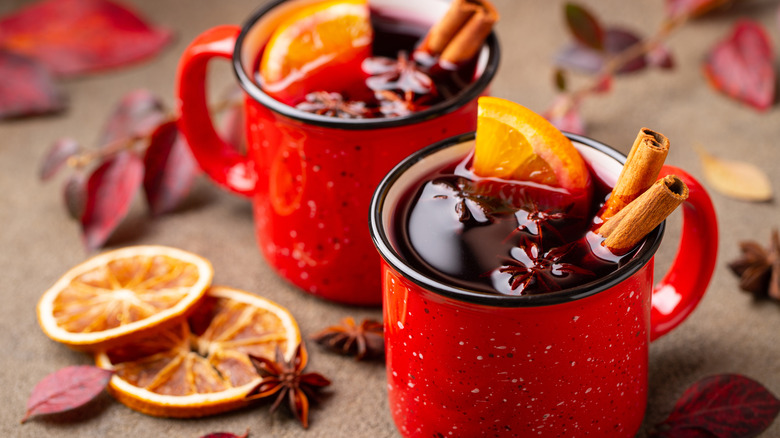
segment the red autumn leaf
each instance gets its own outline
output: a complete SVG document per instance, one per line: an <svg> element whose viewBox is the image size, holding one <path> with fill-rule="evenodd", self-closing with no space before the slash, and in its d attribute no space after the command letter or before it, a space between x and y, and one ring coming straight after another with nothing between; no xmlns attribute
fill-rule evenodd
<svg viewBox="0 0 780 438"><path fill-rule="evenodd" d="M87 195L87 179L85 174L79 171L69 174L69 177L64 186L63 194L65 205L70 217L76 220L80 220L85 210Z"/></svg>
<svg viewBox="0 0 780 438"><path fill-rule="evenodd" d="M65 108L65 101L64 97L56 86L49 72L46 67L34 59L2 49L0 45L0 106L0 119L56 112ZM0 23L0 33L3 27Z"/></svg>
<svg viewBox="0 0 780 438"><path fill-rule="evenodd" d="M104 390L114 372L96 367L83 365L85 366L68 366L44 377L34 388L27 402L27 411L21 422L25 422L30 418L37 415L58 413L70 410L83 405L93 399Z"/></svg>
<svg viewBox="0 0 780 438"><path fill-rule="evenodd" d="M142 182L144 173L144 165L141 159L131 152L123 151L97 168L88 179L87 186L87 197L84 212L81 218L82 230L85 245L90 251L102 246L107 240L128 212L132 201Z"/></svg>
<svg viewBox="0 0 780 438"><path fill-rule="evenodd" d="M594 86L592 88L593 92L601 94L609 92L612 88L613 80L613 76L605 75L595 82Z"/></svg>
<svg viewBox="0 0 780 438"><path fill-rule="evenodd" d="M68 159L76 154L80 151L80 146L77 141L69 138L64 138L56 141L52 146L44 157L39 173L39 177L42 181L46 181L55 175Z"/></svg>
<svg viewBox="0 0 780 438"><path fill-rule="evenodd" d="M183 136L178 129L176 122L168 122L159 126L152 135L144 158L145 172L143 184L147 202L153 215L158 215L174 210L187 195L198 172L198 166Z"/></svg>
<svg viewBox="0 0 780 438"><path fill-rule="evenodd" d="M614 56L639 42L640 38L634 32L618 28L610 28L605 31L604 36L603 50L595 50L576 42L566 47L555 56L555 63L561 67L576 70L591 74L599 73L604 67L607 58ZM620 74L638 71L647 66L647 61L644 56L639 55L618 68L615 73Z"/></svg>
<svg viewBox="0 0 780 438"><path fill-rule="evenodd" d="M663 69L673 69L675 65L674 59L669 48L661 44L658 44L649 51L646 56L646 60L649 65Z"/></svg>
<svg viewBox="0 0 780 438"><path fill-rule="evenodd" d="M596 17L590 12L582 6L572 3L567 3L564 7L566 22L571 32L577 41L586 47L596 50L601 50L604 46L604 31Z"/></svg>
<svg viewBox="0 0 780 438"><path fill-rule="evenodd" d="M603 53L586 47L578 43L574 43L565 47L555 55L554 63L561 68L574 70L590 74L596 74L604 67L605 58Z"/></svg>
<svg viewBox="0 0 780 438"><path fill-rule="evenodd" d="M121 5L107 0L44 0L24 8L0 20L0 47L38 59L57 75L76 75L120 66L152 56L158 52L171 41L172 35L169 30L149 26L136 13Z"/></svg>
<svg viewBox="0 0 780 438"><path fill-rule="evenodd" d="M742 20L735 24L730 35L725 39L717 44L709 54L704 64L704 73L712 87L729 96L752 106L759 110L766 111L773 105L775 97L776 73L773 64L773 52L769 38L762 26L752 21Z"/></svg>
<svg viewBox="0 0 780 438"><path fill-rule="evenodd" d="M639 43L641 39L638 35L631 31L618 28L608 29L605 36L605 52L610 55L615 55ZM647 65L646 59L642 54L629 60L616 70L616 74L635 72L644 69Z"/></svg>
<svg viewBox="0 0 780 438"><path fill-rule="evenodd" d="M222 432L213 433L202 436L201 438L247 438L249 435L249 431L248 429L245 433L239 436L232 433Z"/></svg>
<svg viewBox="0 0 780 438"><path fill-rule="evenodd" d="M657 426L650 436L656 438L702 437L737 438L747 438L756 437L770 426L780 411L780 401L760 383L746 377L735 374L723 374L702 379L687 389L665 421Z"/></svg>
<svg viewBox="0 0 780 438"><path fill-rule="evenodd" d="M99 144L103 147L116 141L136 139L149 136L163 121L166 117L163 105L160 99L148 90L138 89L125 94L104 126Z"/></svg>
<svg viewBox="0 0 780 438"><path fill-rule="evenodd" d="M699 16L717 7L732 1L733 0L666 0L666 13L668 18L674 18L685 15L692 16Z"/></svg>
<svg viewBox="0 0 780 438"><path fill-rule="evenodd" d="M585 124L581 115L578 102L572 99L572 97L566 94L557 96L548 110L543 113L544 117L560 130L576 134L584 135L586 132Z"/></svg>

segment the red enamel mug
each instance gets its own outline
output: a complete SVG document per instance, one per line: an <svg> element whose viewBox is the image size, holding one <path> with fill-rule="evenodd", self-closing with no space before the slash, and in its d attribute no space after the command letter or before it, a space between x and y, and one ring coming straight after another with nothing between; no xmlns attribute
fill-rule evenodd
<svg viewBox="0 0 780 438"><path fill-rule="evenodd" d="M281 17L311 0L273 1L256 12L243 27L221 26L206 31L192 42L181 58L177 79L181 129L201 167L212 180L231 191L252 199L257 242L266 260L280 276L302 289L317 296L338 302L357 305L380 305L381 288L378 276L379 260L367 230L366 215L373 191L384 175L407 155L437 140L476 129L476 98L484 94L498 67L499 47L494 34L488 38L479 56L477 72L472 83L451 99L427 109L407 116L379 119L341 119L304 112L273 99L258 86L254 79L257 58ZM225 143L215 131L207 107L205 88L207 66L214 57L230 60L237 80L244 92L248 151L243 155ZM386 16L412 17L432 24L447 9L447 2L440 0L371 0L371 8Z"/></svg>
<svg viewBox="0 0 780 438"><path fill-rule="evenodd" d="M666 166L662 173L680 175L691 192L684 205L681 241L675 261L661 282L653 286L653 261L664 231L664 223L651 232L631 260L607 276L575 288L538 295L508 296L459 288L430 278L414 268L398 249L402 239L394 234L394 223L401 219L396 209L407 192L433 171L466 155L473 147L473 134L446 140L411 155L392 170L379 186L371 203L370 231L383 260L382 271L389 406L398 429L404 437L526 437L633 437L640 428L646 407L648 384L648 343L673 329L691 313L702 297L713 272L717 249L717 225L713 206L702 186L683 170ZM567 135L604 181L613 186L626 157L602 143L581 136Z"/></svg>

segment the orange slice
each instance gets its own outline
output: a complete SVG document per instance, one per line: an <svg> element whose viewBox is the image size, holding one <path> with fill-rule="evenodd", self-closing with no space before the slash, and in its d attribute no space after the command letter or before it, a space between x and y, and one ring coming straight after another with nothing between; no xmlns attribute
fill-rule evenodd
<svg viewBox="0 0 780 438"><path fill-rule="evenodd" d="M261 380L247 354L273 359L278 345L289 361L301 339L297 323L286 309L264 298L242 291L225 287L212 287L185 323L156 334L135 339L128 344L96 355L96 363L99 367L114 370L115 374L109 382L109 392L121 402L133 409L154 416L183 418L210 415L244 406L251 402L245 397Z"/></svg>
<svg viewBox="0 0 780 438"><path fill-rule="evenodd" d="M72 268L44 293L37 306L38 321L46 335L75 349L94 350L122 343L133 336L156 330L181 320L205 292L213 277L213 268L206 259L182 250L160 246L133 246L99 254Z"/></svg>
<svg viewBox="0 0 780 438"><path fill-rule="evenodd" d="M494 97L480 97L478 103L478 116L475 151L473 165L475 173L481 176L534 182L567 189L571 191L586 190L589 186L590 176L584 161L569 139L543 117L520 105L506 100Z"/></svg>
<svg viewBox="0 0 780 438"><path fill-rule="evenodd" d="M297 93L303 93L317 90L342 91L354 83L363 79L360 63L370 55L373 36L367 0L330 0L305 5L284 18L271 36L261 58L259 69L266 90L288 96ZM306 90L302 90L304 81Z"/></svg>

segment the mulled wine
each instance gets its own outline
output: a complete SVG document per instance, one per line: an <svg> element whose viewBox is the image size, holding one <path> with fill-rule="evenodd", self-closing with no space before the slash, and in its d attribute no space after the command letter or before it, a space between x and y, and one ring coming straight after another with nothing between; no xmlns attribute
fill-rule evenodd
<svg viewBox="0 0 780 438"><path fill-rule="evenodd" d="M277 100L306 112L341 118L372 118L399 117L422 111L456 96L474 80L477 67L478 53L457 64L439 62L437 58L417 49L431 27L431 23L425 23L414 17L402 16L395 11L372 7L369 16L372 41L366 50L356 50L348 56L337 56L320 65L321 60L311 61L315 67L307 67L291 72L289 76L277 83L268 83L261 75L263 52L256 59L255 80L265 92Z"/></svg>
<svg viewBox="0 0 780 438"><path fill-rule="evenodd" d="M635 250L617 256L602 246L603 238L592 231L599 220L595 218L612 189L592 162L588 164L593 190L592 194L576 193L531 182L479 177L471 170L472 153L466 157L447 164L419 179L402 197L394 214L398 219L394 225L395 245L409 264L426 276L464 289L509 295L536 294L566 289L597 280L614 271L631 258Z"/></svg>

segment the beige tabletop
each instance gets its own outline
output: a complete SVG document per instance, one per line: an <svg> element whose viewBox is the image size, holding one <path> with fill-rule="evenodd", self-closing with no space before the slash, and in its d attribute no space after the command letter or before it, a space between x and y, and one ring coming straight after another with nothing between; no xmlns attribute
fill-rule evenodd
<svg viewBox="0 0 780 438"><path fill-rule="evenodd" d="M0 381L4 400L0 416L0 437L72 436L77 437L195 437L218 431L241 433L249 428L252 437L397 437L388 409L384 368L382 363L362 363L327 353L312 344L310 368L332 378L332 397L312 412L310 429L306 432L284 412L270 416L266 406L197 420L160 419L136 413L105 394L88 407L69 415L37 419L20 426L29 392L43 376L67 365L92 363L90 358L49 340L38 327L34 310L38 298L64 271L88 257L80 241L78 225L67 218L62 202L61 179L45 184L36 179L41 157L56 138L70 136L89 146L94 143L107 113L125 92L144 87L159 95L172 107L175 69L182 49L201 31L218 24L240 24L263 0L124 0L151 20L176 31L176 42L155 59L130 67L62 83L70 99L70 109L61 115L0 123L0 266L4 267L0 292ZM777 0L755 0L686 25L669 39L678 67L672 71L654 70L618 78L611 93L585 101L584 112L590 135L626 153L640 127L647 126L667 135L673 144L667 162L703 177L694 146L698 143L720 157L750 161L771 175L774 191L780 191L777 167L780 160L780 109L760 113L714 92L706 83L701 72L701 60L714 42L725 36L738 16L762 21L780 53ZM738 255L738 241L750 238L767 243L772 227L780 226L780 213L775 203L745 203L712 193L721 226L718 260L712 283L700 306L679 328L653 343L650 349L650 390L644 430L664 419L687 386L708 375L738 372L762 383L780 396L780 302L758 301L738 290L737 280L725 266ZM350 308L316 299L283 282L266 265L255 244L250 204L200 178L185 206L176 213L151 220L138 197L128 217L108 243L109 249L134 244L164 244L196 252L211 260L216 270L215 283L233 286L265 296L291 309L305 337L345 316L381 318L380 309ZM502 17L497 29L504 55L491 92L542 112L554 97L552 57L568 39L562 13L563 1L495 0ZM607 22L652 32L663 19L662 1L583 0ZM665 271L675 253L680 217L675 213L657 259L659 275ZM226 63L218 63L212 71L213 90L224 90L233 79ZM6 13L30 1L2 0L0 13ZM776 422L763 436L780 436L780 422Z"/></svg>

